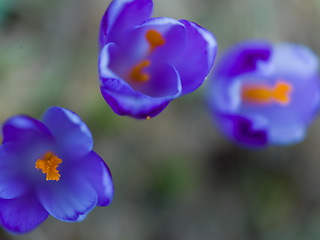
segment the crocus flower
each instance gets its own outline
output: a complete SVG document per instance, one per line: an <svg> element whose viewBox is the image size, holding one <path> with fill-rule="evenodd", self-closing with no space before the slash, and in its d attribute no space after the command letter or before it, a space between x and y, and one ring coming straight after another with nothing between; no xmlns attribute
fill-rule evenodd
<svg viewBox="0 0 320 240"><path fill-rule="evenodd" d="M298 44L286 43L274 44L261 40L248 40L235 45L224 54L214 73L210 87L209 101L212 112L216 119L219 127L229 138L243 145L260 147L270 144L286 145L296 143L304 139L307 127L313 119L319 106L319 93L318 60L314 53L308 48Z"/></svg>
<svg viewBox="0 0 320 240"><path fill-rule="evenodd" d="M213 35L208 31L195 23L185 20L177 20L165 17L155 18L150 18L153 6L152 0L113 0L102 19L99 39L100 43L99 68L101 92L105 100L117 114L143 119L152 117L160 113L175 98L193 91L201 85L212 67L215 56L217 45Z"/></svg>
<svg viewBox="0 0 320 240"><path fill-rule="evenodd" d="M32 230L47 218L49 214L60 220L74 222L83 220L90 211L96 206L107 206L111 201L113 194L113 185L110 172L103 159L92 150L93 142L91 134L87 126L74 112L58 107L51 107L45 112L42 121L23 115L14 116L6 121L3 126L3 143L0 147L0 220L4 228L12 232L23 233Z"/></svg>

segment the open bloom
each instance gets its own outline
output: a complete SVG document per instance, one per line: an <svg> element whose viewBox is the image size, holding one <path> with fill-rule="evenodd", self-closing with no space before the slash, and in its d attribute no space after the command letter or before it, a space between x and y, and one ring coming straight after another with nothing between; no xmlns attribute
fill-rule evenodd
<svg viewBox="0 0 320 240"><path fill-rule="evenodd" d="M215 71L210 88L209 102L213 113L221 130L230 138L239 143L250 146L264 146L268 144L290 144L298 142L304 138L307 127L313 119L319 106L319 93L318 60L312 51L303 45L289 43L273 44L266 41L258 40L251 40L242 42L234 46L223 55Z"/></svg>
<svg viewBox="0 0 320 240"><path fill-rule="evenodd" d="M83 220L88 213L96 206L106 206L111 202L113 194L113 185L110 172L104 161L92 150L93 142L91 134L88 128L76 114L68 110L58 107L51 107L44 114L42 122L31 117L20 115L8 119L3 126L3 143L0 147L0 221L7 230L18 233L22 233L32 230L47 218L49 214L60 220L73 222Z"/></svg>
<svg viewBox="0 0 320 240"><path fill-rule="evenodd" d="M99 69L101 90L103 97L117 114L131 116L137 118L149 118L158 114L175 98L193 91L201 85L212 67L217 47L216 41L211 33L195 23L185 20L177 20L163 17L159 18L150 18L153 6L152 0L114 0L110 5L102 18L99 37L100 43Z"/></svg>

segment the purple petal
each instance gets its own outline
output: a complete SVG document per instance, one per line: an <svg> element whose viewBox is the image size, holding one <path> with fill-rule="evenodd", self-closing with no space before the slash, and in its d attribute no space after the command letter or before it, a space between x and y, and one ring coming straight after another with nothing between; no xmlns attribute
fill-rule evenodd
<svg viewBox="0 0 320 240"><path fill-rule="evenodd" d="M318 74L319 61L317 57L310 49L305 46L299 44L287 43L283 43L274 45L272 55L269 61L268 66L265 66L266 70L269 75L275 74L279 76L284 76L294 78L300 78L302 79L307 77L314 76Z"/></svg>
<svg viewBox="0 0 320 240"><path fill-rule="evenodd" d="M283 145L288 145L300 142L305 138L306 134L307 126L303 124L297 125L299 124L293 123L288 123L287 125L275 124L271 127L268 130L269 139L270 143L274 144Z"/></svg>
<svg viewBox="0 0 320 240"><path fill-rule="evenodd" d="M77 167L76 166L78 163L74 161L69 162L65 161L63 169L60 170L61 177L59 181L48 181L44 183L37 187L37 194L40 201L45 209L54 217L60 220L65 221L70 221L74 222L83 220L86 214L88 213L96 206L98 198L97 193L87 180L83 177L81 172L77 172ZM75 163L75 166L70 165ZM61 167L63 166L61 163Z"/></svg>
<svg viewBox="0 0 320 240"><path fill-rule="evenodd" d="M179 20L186 27L187 31L187 44L182 55L172 63L176 68L180 75L182 83L183 95L191 92L198 88L203 82L205 78L208 74L213 64L217 50L217 44L215 39L211 32L208 31L195 23L184 20Z"/></svg>
<svg viewBox="0 0 320 240"><path fill-rule="evenodd" d="M218 77L228 77L232 78L241 74L253 71L257 68L258 63L262 61L266 62L271 56L272 47L270 43L266 41L260 40L252 40L238 43L225 53L219 64L215 70L215 75Z"/></svg>
<svg viewBox="0 0 320 240"><path fill-rule="evenodd" d="M93 141L91 133L86 124L82 121L78 115L66 109L59 107L50 107L43 116L43 122L49 129L56 140L58 145L62 152L69 152L75 155L82 155L86 154L92 150L93 146Z"/></svg>
<svg viewBox="0 0 320 240"><path fill-rule="evenodd" d="M161 75L156 76L154 80L156 82L162 79L167 78L165 81L170 81L177 84L175 91L170 90L171 95L159 97L155 97L149 96L135 90L125 81L118 76L109 68L110 56L110 51L112 50L113 44L109 44L103 48L100 55L99 64L101 87L101 91L103 96L107 102L116 113L120 115L128 115L137 118L144 118L156 116L158 114L167 106L169 102L181 94L181 88L179 75L173 67L168 65L164 68L168 70L162 72Z"/></svg>
<svg viewBox="0 0 320 240"><path fill-rule="evenodd" d="M149 117L153 117L157 115L164 110L171 100L163 99L156 99L140 94L134 94L133 92L129 95L124 95L124 94L111 91L104 87L101 87L101 91L104 98L113 110L115 112L120 115L124 115L131 116L138 119L145 119ZM112 81L112 79L109 80Z"/></svg>
<svg viewBox="0 0 320 240"><path fill-rule="evenodd" d="M0 198L6 199L10 199L21 196L22 195L29 189L28 185L24 183L23 179L19 178L15 177L17 176L11 176L6 174L0 176ZM0 171L1 172L3 172L2 168Z"/></svg>
<svg viewBox="0 0 320 240"><path fill-rule="evenodd" d="M100 36L99 36L101 48L109 42L114 42L121 38L122 35L129 29L141 23L149 18L152 14L153 4L152 0L114 0L110 5L107 10L102 19L100 27Z"/></svg>
<svg viewBox="0 0 320 240"><path fill-rule="evenodd" d="M24 175L20 172L23 171L20 160L22 158L16 159L12 154L15 150L15 145L11 143L7 143L0 146L0 198L9 199L18 197L25 193L29 188L29 183L24 179Z"/></svg>
<svg viewBox="0 0 320 240"><path fill-rule="evenodd" d="M43 138L51 138L51 134L50 133L46 126L41 122L36 119L26 116L18 115L20 116L16 116L12 117L6 121L3 125L3 134L4 138L3 143L9 142L12 141L20 141L18 142L25 141L29 142L32 141L36 141L36 139Z"/></svg>
<svg viewBox="0 0 320 240"><path fill-rule="evenodd" d="M265 146L268 142L268 138L267 134L266 129L256 129L253 122L249 119L242 116L232 115L224 115L216 115L219 124L221 128L226 134L228 136L233 140L237 141L238 143L250 146L256 147L260 147Z"/></svg>
<svg viewBox="0 0 320 240"><path fill-rule="evenodd" d="M17 233L25 233L32 230L45 220L48 216L48 212L44 209L37 199L34 194L29 194L18 198L10 199L0 199L0 219L3 226L8 230Z"/></svg>
<svg viewBox="0 0 320 240"><path fill-rule="evenodd" d="M87 179L90 184L96 191L98 195L98 200L97 205L102 206L106 206L110 204L112 200L113 196L114 189L112 181L111 173L108 167L101 157L92 151L88 155L84 156L81 162L77 163L78 171L82 173L83 177Z"/></svg>
<svg viewBox="0 0 320 240"><path fill-rule="evenodd" d="M156 98L160 98L168 96L174 96L180 94L181 90L181 85L178 73L176 71L171 65L167 64L151 66L149 72L151 77L146 83L136 84L132 84L132 87L137 91L149 96Z"/></svg>

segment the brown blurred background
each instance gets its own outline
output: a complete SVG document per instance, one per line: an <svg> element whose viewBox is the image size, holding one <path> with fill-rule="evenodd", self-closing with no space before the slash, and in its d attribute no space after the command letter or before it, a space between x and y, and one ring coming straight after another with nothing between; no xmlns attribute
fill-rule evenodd
<svg viewBox="0 0 320 240"><path fill-rule="evenodd" d="M64 223L50 217L36 230L28 234L19 236L0 232L0 240L210 240L320 240L320 124L319 119L312 125L304 142L290 147L272 147L262 150L249 150L238 147L227 141L214 125L206 105L206 83L197 91L174 101L157 117L148 121L140 121L114 114L100 95L97 71L98 42L97 38L100 20L110 1L106 0L0 0L0 122L13 115L23 113L39 118L46 108L53 105L61 106L77 112L93 132L96 150L105 160L113 173L115 188L114 202L106 208L95 208L82 223ZM320 0L154 0L155 9L154 16L163 16L194 21L215 33L219 46L218 60L224 49L238 41L250 38L264 38L275 42L282 41L297 42L310 46L316 53L320 54Z"/></svg>

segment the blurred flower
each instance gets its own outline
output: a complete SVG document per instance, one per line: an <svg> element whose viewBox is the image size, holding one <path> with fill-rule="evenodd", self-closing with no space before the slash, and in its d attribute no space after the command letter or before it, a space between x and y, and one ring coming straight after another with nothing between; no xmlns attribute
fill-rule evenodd
<svg viewBox="0 0 320 240"><path fill-rule="evenodd" d="M266 41L252 40L242 42L229 49L222 57L220 62L215 70L210 90L209 102L213 113L221 130L231 139L241 144L251 146L264 146L268 144L290 144L298 142L304 139L306 129L316 114L319 106L318 60L314 53L306 47L298 44L285 43L273 45Z"/></svg>
<svg viewBox="0 0 320 240"><path fill-rule="evenodd" d="M150 18L153 6L152 0L113 0L102 19L100 30L100 44L101 50L99 58L99 69L101 89L102 94L106 101L117 114L131 116L137 118L149 118L157 115L167 106L169 102L178 97L196 90L203 82L212 67L216 52L217 45L213 35L209 31L190 21L167 18Z"/></svg>
<svg viewBox="0 0 320 240"><path fill-rule="evenodd" d="M73 222L83 220L86 216L96 205L105 206L109 204L113 195L113 185L110 172L103 160L92 150L93 142L91 134L88 128L76 114L68 110L58 107L50 107L44 115L42 122L30 117L21 115L10 118L3 124L3 143L0 147L0 221L7 230L18 233L22 233L32 230L47 218L49 214L60 220Z"/></svg>

